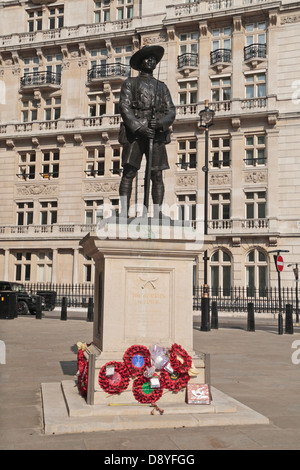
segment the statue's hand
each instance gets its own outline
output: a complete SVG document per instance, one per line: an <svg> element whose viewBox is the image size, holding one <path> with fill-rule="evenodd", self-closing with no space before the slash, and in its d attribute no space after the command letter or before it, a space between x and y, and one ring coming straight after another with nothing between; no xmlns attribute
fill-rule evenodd
<svg viewBox="0 0 300 470"><path fill-rule="evenodd" d="M154 138L155 132L155 130L145 126L143 126L137 130L138 134L146 137L150 139L153 138Z"/></svg>
<svg viewBox="0 0 300 470"><path fill-rule="evenodd" d="M157 130L157 129L161 129L162 127L158 120L156 118L152 118L149 122L149 128Z"/></svg>

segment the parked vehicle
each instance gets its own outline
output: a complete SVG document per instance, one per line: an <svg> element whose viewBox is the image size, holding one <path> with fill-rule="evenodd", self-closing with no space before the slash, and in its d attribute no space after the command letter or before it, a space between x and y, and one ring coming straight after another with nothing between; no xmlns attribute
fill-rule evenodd
<svg viewBox="0 0 300 470"><path fill-rule="evenodd" d="M0 281L0 291L10 291L17 292L18 307L18 315L24 315L29 313L32 314L36 314L37 302L38 297L41 297L41 307L43 311L45 308L45 299L41 296L35 295L27 292L23 284L21 283L5 281Z"/></svg>

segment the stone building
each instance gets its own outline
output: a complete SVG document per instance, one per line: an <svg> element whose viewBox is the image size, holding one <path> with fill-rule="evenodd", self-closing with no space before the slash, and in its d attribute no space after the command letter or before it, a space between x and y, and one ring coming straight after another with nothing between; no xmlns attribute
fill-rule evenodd
<svg viewBox="0 0 300 470"><path fill-rule="evenodd" d="M121 149L118 140L120 118L118 107L120 87L130 72L129 61L132 54L145 44L161 44L166 50L159 68L159 78L168 84L177 110L168 151L170 168L164 175L166 189L165 204L173 208L174 216L196 221L203 219L205 135L199 124L199 113L207 99L215 112L214 123L209 130L208 204L208 231L203 248L207 249L209 258L208 281L212 287L248 286L261 289L276 284L277 276L270 250L287 249L285 264L300 262L300 6L295 0L198 0L194 1L138 0L0 0L0 183L1 201L0 224L0 279L36 282L90 283L93 278L93 262L83 254L79 242L103 216L103 208L110 204L112 210L118 209ZM203 284L203 251L199 251L195 266L195 285ZM142 202L143 178L140 171L133 202ZM286 267L282 275L285 285L295 285L292 267Z"/></svg>

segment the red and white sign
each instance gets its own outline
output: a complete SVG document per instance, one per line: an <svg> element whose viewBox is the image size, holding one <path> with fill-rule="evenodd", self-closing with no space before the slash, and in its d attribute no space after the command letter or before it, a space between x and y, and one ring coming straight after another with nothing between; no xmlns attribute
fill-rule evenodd
<svg viewBox="0 0 300 470"><path fill-rule="evenodd" d="M276 265L279 272L283 271L284 266L284 262L282 256L280 255L278 255L276 261Z"/></svg>

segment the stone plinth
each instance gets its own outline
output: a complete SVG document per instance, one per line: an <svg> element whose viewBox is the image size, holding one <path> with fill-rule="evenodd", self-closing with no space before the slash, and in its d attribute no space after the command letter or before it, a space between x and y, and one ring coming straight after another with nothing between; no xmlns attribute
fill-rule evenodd
<svg viewBox="0 0 300 470"><path fill-rule="evenodd" d="M93 343L87 353L95 359L95 391L101 392L97 380L99 369L110 360L121 361L127 348L135 344L148 347L155 344L169 347L174 343L180 344L195 360L195 365L199 364L203 369L203 356L198 361L193 352L193 307L192 303L193 283L193 263L199 250L199 245L192 233L179 226L152 226L147 224L134 227L129 224L122 226L107 222L103 231L88 234L81 243L86 254L95 260L95 297ZM94 402L99 402L101 393L96 393ZM123 402L127 393L122 393ZM205 379L202 375L200 383Z"/></svg>

